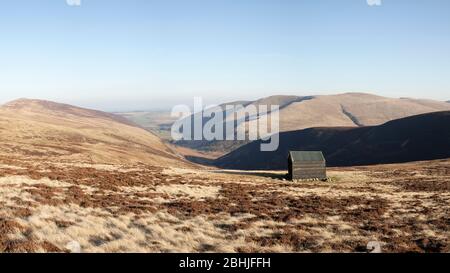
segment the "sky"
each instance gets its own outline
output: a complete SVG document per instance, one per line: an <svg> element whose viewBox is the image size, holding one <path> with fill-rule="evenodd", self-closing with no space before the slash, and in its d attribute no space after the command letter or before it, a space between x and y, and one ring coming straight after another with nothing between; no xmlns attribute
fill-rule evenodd
<svg viewBox="0 0 450 273"><path fill-rule="evenodd" d="M234 100L253 99L277 94L314 95L350 92L367 92L390 97L408 97L450 100L450 1L444 0L157 0L82 0L79 6L68 5L72 0L2 0L0 8L0 104L21 97L53 100L108 111L164 109L180 103L193 103L193 97L202 97L206 103L217 103Z"/></svg>

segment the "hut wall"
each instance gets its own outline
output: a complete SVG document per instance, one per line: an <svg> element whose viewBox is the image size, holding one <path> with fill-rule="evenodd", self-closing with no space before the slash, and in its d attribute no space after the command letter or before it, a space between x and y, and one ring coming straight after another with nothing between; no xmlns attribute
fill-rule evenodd
<svg viewBox="0 0 450 273"><path fill-rule="evenodd" d="M295 163L295 161L292 165L290 164L292 168L289 173L291 174L290 176L292 180L301 179L320 179L324 180L327 179L326 171L326 167L324 163L325 162L319 162L315 163L311 162L307 162Z"/></svg>

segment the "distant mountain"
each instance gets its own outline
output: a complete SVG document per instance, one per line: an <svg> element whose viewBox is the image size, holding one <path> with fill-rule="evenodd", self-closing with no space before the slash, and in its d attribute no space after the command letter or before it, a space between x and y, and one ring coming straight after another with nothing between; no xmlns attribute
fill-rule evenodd
<svg viewBox="0 0 450 273"><path fill-rule="evenodd" d="M438 101L403 98L399 99L389 98L363 93L345 93L345 94L321 96L274 96L250 102L243 102L244 107L264 105L280 105L280 128L281 132L285 132L316 127L334 127L338 126L355 127L379 125L389 121L419 114L443 111L450 111L450 104ZM229 152L249 142L247 141L180 141L176 143L179 145L206 151L218 151ZM258 121L258 117L248 117L246 121L242 126L255 125ZM230 116L225 116L223 124L230 122ZM208 120L204 118L204 123Z"/></svg>
<svg viewBox="0 0 450 273"><path fill-rule="evenodd" d="M386 163L396 163L425 160L450 158L450 111L445 111L419 115L392 121L382 125L354 128L349 127L331 128L316 128L280 133L280 148L274 152L260 152L261 141L256 141L248 144L216 160L213 165L223 168L247 170L254 170L287 169L287 155L290 150L322 150L326 157L328 166L345 166L366 165Z"/></svg>
<svg viewBox="0 0 450 273"><path fill-rule="evenodd" d="M116 115L48 101L21 99L6 104L0 107L0 156L45 160L47 158L63 162L116 163L134 163L138 162L156 164L180 164L183 160L177 156L157 137L124 118Z"/></svg>

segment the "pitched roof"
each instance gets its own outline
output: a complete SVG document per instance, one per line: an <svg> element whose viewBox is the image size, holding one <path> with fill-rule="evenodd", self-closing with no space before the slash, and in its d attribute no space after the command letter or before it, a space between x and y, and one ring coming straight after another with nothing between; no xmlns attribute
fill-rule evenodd
<svg viewBox="0 0 450 273"><path fill-rule="evenodd" d="M304 162L306 161L311 162L315 162L319 161L321 162L325 161L325 159L322 152L320 151L290 151L290 156L294 162Z"/></svg>

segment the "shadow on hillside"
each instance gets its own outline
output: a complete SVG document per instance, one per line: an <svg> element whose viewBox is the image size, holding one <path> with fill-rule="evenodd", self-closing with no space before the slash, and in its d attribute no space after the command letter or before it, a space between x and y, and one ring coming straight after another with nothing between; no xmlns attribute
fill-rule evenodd
<svg viewBox="0 0 450 273"><path fill-rule="evenodd" d="M214 159L207 158L203 157L193 156L185 156L186 159L191 162L194 163L207 166L214 166Z"/></svg>
<svg viewBox="0 0 450 273"><path fill-rule="evenodd" d="M219 173L233 175L240 175L255 176L280 180L287 179L287 173L279 173L267 171L250 171L234 170L221 169L217 170L213 170L210 172ZM189 161L198 164L206 166L215 166L214 163L214 159L204 158L205 157L189 156L184 157Z"/></svg>
<svg viewBox="0 0 450 273"><path fill-rule="evenodd" d="M230 170L214 170L211 172L217 173L233 175L242 175L255 176L267 178L276 179L280 180L287 179L287 173L277 173L266 171L248 171Z"/></svg>

